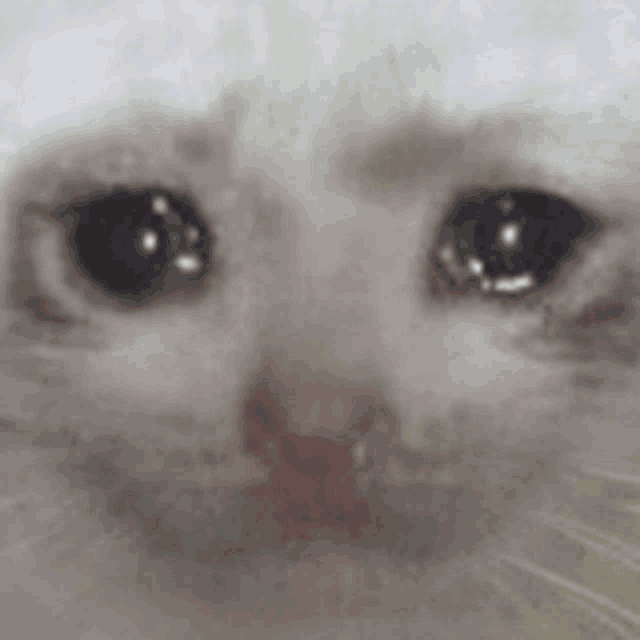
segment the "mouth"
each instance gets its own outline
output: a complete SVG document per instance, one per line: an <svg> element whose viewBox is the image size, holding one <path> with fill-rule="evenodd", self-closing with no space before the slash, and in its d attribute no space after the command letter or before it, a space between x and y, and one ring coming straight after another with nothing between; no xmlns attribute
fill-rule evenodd
<svg viewBox="0 0 640 640"><path fill-rule="evenodd" d="M399 456L412 467L426 461L397 445L392 434L374 434L375 409L369 409L348 433L332 438L296 433L287 428L286 411L265 380L254 390L245 406L244 453L258 459L268 470L267 481L247 488L247 504L259 511L255 516L248 514L243 520L250 529L262 525L273 529L269 538L277 538L280 545L295 542L295 548L306 549L312 541L320 539L370 552L381 551L402 565L409 561L423 563L441 558L455 551L455 523L464 501L466 515L480 521L484 517L472 488L462 483L443 489L416 480L408 486L388 487L384 481L384 465L373 458L395 459ZM364 461L362 452L368 435L370 456ZM464 544L471 549L482 537L479 533L474 540L467 539ZM404 501L402 509L397 509L399 494L403 494L410 502ZM435 514L429 506L437 503L439 510ZM439 466L432 459L431 468Z"/></svg>
<svg viewBox="0 0 640 640"><path fill-rule="evenodd" d="M161 602L165 610L184 618L185 607L205 613L206 618L245 628L259 622L264 628L302 619L371 615L413 615L424 603L424 589L402 594L403 584L432 584L453 561L468 558L499 533L511 514L549 478L553 468L548 441L529 451L510 452L485 439L461 440L446 451L414 451L402 445L392 427L387 407L367 396L367 407L356 406L355 418L342 433L298 429L290 408L297 403L268 377L256 378L244 395L238 415L240 446L227 450L155 450L154 464L148 464L146 452L126 438L115 434L90 440L66 430L35 444L67 450L56 470L76 489L89 494L92 514L130 558L140 596ZM256 469L257 473L238 474L238 467Z"/></svg>

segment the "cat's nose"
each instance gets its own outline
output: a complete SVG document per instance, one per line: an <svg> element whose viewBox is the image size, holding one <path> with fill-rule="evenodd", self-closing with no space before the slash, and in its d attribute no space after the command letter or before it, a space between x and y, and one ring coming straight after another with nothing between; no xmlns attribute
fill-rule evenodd
<svg viewBox="0 0 640 640"><path fill-rule="evenodd" d="M374 431L388 436L389 441L395 440L399 432L398 418L385 395L382 382L373 376L356 380L345 377L327 367L315 367L301 360L285 358L280 361L276 358L267 355L246 386L241 419L246 429L250 424L252 429L258 430L267 438L273 438L285 433L294 433L301 436L356 440Z"/></svg>
<svg viewBox="0 0 640 640"><path fill-rule="evenodd" d="M256 459L268 469L268 480L257 488L258 497L273 514L280 527L282 541L292 538L311 539L316 529L329 527L347 533L352 540L359 539L372 523L365 476L374 474L377 467L385 464L397 440L397 420L376 385L356 385L339 377L335 372L314 370L307 364L278 363L272 359L266 359L249 384L239 415L243 453Z"/></svg>

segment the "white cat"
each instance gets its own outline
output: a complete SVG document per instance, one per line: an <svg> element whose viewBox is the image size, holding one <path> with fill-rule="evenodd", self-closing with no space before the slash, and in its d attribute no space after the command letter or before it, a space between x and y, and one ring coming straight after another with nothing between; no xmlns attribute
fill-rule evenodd
<svg viewBox="0 0 640 640"><path fill-rule="evenodd" d="M525 33L526 9L505 19L505 36L488 25L496 9L478 4L411 14L408 8L301 8L276 14L306 34L277 49L282 27L263 6L215 11L187 3L178 10L146 2L131 19L145 22L151 34L132 63L131 40L113 36L124 65L165 58L169 64L183 48L192 58L191 74L211 64L193 52L227 50L238 80L217 93L201 83L196 97L212 101L206 110L177 109L166 96L150 103L156 84L112 103L93 98L93 111L50 120L7 157L3 195L0 480L0 610L8 638L105 638L359 638L636 637L640 632L638 517L640 444L636 415L638 345L635 96L626 81L603 88L590 79L586 44L574 34L572 13L548 20L544 9ZM342 58L333 67L304 50L318 28L318 48L338 39ZM370 26L415 25L416 35L368 43ZM148 51L177 24L189 35L164 54ZM259 21L263 19L273 60L260 60ZM610 7L609 35L632 10ZM210 50L198 38L207 28L222 39ZM459 43L470 70L458 62L448 43ZM259 73L282 65L281 84ZM575 44L556 46L563 23ZM193 88L195 77L180 78L172 85ZM509 45L513 37L528 39L525 50ZM484 44L487 29L504 47ZM118 30L103 11L104 30ZM67 110L52 104L45 116ZM314 56L307 79L301 68Z"/></svg>

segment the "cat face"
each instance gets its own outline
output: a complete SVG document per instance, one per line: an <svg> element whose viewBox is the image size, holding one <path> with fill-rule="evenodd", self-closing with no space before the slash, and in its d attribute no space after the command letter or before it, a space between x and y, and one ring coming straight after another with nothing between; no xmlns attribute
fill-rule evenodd
<svg viewBox="0 0 640 640"><path fill-rule="evenodd" d="M608 110L599 126L585 116L522 106L484 109L469 99L463 109L446 111L434 96L411 101L401 75L426 51L417 46L368 58L317 90L289 91L259 80L230 87L201 115L135 101L95 122L50 133L10 157L3 192L2 424L6 597L24 634L46 623L55 637L209 638L368 636L455 637L542 635L549 624L560 624L564 635L630 633L638 627L634 590L633 503L637 480L627 468L639 454L634 404L636 377L636 191L630 166L633 119ZM624 137L604 162L597 150L615 134ZM574 140L587 136L590 156ZM615 459L614 470L603 470L602 459Z"/></svg>

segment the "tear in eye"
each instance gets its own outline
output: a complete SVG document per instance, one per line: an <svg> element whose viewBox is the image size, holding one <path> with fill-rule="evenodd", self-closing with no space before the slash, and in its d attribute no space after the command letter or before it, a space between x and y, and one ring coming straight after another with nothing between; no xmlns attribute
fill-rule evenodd
<svg viewBox="0 0 640 640"><path fill-rule="evenodd" d="M438 242L433 254L433 265L449 290L462 292L474 288L492 296L518 297L551 283L563 264L574 256L577 244L593 235L602 226L597 220L568 201L544 193L519 189L515 190L484 190L465 194L455 201L443 224Z"/></svg>
<svg viewBox="0 0 640 640"><path fill-rule="evenodd" d="M117 189L107 193L101 193L64 207L60 215L67 227L70 254L80 272L89 283L108 297L137 304L159 296L164 296L176 291L197 288L211 267L211 252L213 241L209 230L189 199L166 191Z"/></svg>

